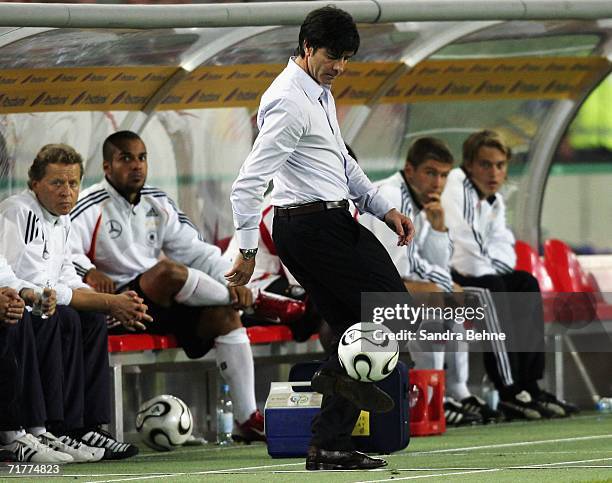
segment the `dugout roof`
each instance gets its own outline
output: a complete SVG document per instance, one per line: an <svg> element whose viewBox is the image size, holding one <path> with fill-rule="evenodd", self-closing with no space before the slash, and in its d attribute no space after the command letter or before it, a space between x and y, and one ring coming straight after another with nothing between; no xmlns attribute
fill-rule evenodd
<svg viewBox="0 0 612 483"><path fill-rule="evenodd" d="M572 117L589 92L610 73L612 20L586 21L549 21L411 22L359 25L362 38L360 52L334 87L344 138L353 147L365 169L374 179L388 174L402 165L410 141L423 134L444 137L458 157L462 140L472 131L486 126L503 132L517 154L512 165L513 179L508 193L511 221L517 236L536 245L543 193L553 155ZM19 124L37 118L32 134L47 122L64 134L62 140L75 144L92 161L105 130L95 127L112 117L112 128L131 129L145 134L162 126L171 143L181 145L186 157L201 149L198 135L215 140L208 158L190 163L177 160L175 169L160 169L160 179L174 176L173 192L195 210L198 202L186 192L202 189L202 180L217 179L214 197L226 212L230 181L235 175L254 134L251 118L262 92L282 68L296 45L298 27L261 27L153 29L149 30L0 28L0 127L16 163L11 180L3 185L4 194L12 192L26 174L19 164L33 158L18 140ZM199 132L188 136L190 116L197 120ZM214 229L223 232L228 220L221 219ZM97 177L100 168L88 167L87 174ZM88 114L87 127L78 113ZM58 115L66 128L58 127ZM66 134L72 127L78 134Z"/></svg>

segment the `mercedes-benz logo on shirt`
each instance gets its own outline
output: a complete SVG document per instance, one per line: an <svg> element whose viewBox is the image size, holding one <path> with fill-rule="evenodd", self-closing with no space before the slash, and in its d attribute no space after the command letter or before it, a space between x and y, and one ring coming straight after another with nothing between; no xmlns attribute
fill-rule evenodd
<svg viewBox="0 0 612 483"><path fill-rule="evenodd" d="M155 247L157 243L157 232L154 231L150 231L147 235L147 244L152 247Z"/></svg>
<svg viewBox="0 0 612 483"><path fill-rule="evenodd" d="M117 221L113 219L112 219L107 222L107 224L108 232L111 239L115 239L119 237L120 236L122 232L122 228L121 224Z"/></svg>

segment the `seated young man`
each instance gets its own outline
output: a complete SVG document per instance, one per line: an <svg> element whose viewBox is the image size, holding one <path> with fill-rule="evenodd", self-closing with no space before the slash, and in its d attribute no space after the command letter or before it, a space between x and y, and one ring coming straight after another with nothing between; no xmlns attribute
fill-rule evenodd
<svg viewBox="0 0 612 483"><path fill-rule="evenodd" d="M71 215L75 237L74 263L83 280L101 293L121 293L126 290L134 290L144 299L155 321L145 329L150 332L175 334L180 344L190 358L200 358L214 347L218 366L232 393L235 417L245 439L264 440L263 417L257 409L254 391L254 369L251 347L237 309L252 306L251 290L243 287L228 287L224 275L232 265L221 256L219 248L205 242L192 222L162 190L145 185L148 168L146 147L142 139L132 131L121 131L111 135L102 143L104 179L83 192Z"/></svg>
<svg viewBox="0 0 612 483"><path fill-rule="evenodd" d="M452 244L445 222L445 214L440 202L440 197L453 164L452 154L442 140L431 137L416 139L410 147L403 170L377 183L381 192L413 220L416 232L414 240L406 247L398 247L381 221L370 215L363 215L358 219L377 236L389 252L408 290L418 299L420 293L441 293L462 292L462 288L453 282L449 270L449 263L452 250ZM471 394L467 386L468 374L468 349L466 343L460 343L448 350L444 349L449 345L420 342L412 345L411 354L418 369L443 369L446 360L447 375L445 411L448 424L468 424L478 421L487 422L497 420L500 414L493 410L480 398ZM456 331L462 329L459 324L451 328ZM443 297L437 297L438 303L444 303Z"/></svg>
<svg viewBox="0 0 612 483"><path fill-rule="evenodd" d="M83 169L81 156L67 145L48 145L41 148L29 170L28 190L8 198L0 203L0 250L18 278L36 286L48 296L57 296L58 313L47 319L48 312L31 316L41 368L46 367L50 352L56 353L60 347L61 370L47 371L42 378L49 429L40 426L32 433L50 446L60 449L61 443L75 449L78 460L87 460L87 456L78 454L82 442L102 450L95 452L106 459L121 459L135 455L139 449L133 445L117 442L99 427L110 421L110 395L107 344L106 313L129 326L141 327L143 322L151 321L141 300L134 292L118 295L99 294L81 281L71 262L72 252L69 241L71 232L69 213L77 200ZM54 330L55 324L59 324L59 335Z"/></svg>
<svg viewBox="0 0 612 483"><path fill-rule="evenodd" d="M558 399L538 386L538 380L544 376L544 331L541 299L537 280L527 272L514 270L516 259L513 234L506 225L504 200L500 190L506 180L508 165L511 158L511 149L495 131L483 130L469 136L463 144L463 165L451 171L442 198L442 205L446 213L446 223L454 243L454 250L451 260L453 280L464 286L482 287L494 292L495 307L502 331L510 335L509 360L513 384L506 384L491 353L485 353L485 367L490 378L500 393L500 408L507 418L539 419L543 417L563 416L577 411L576 407ZM512 303L508 296L509 292L522 292L520 303Z"/></svg>

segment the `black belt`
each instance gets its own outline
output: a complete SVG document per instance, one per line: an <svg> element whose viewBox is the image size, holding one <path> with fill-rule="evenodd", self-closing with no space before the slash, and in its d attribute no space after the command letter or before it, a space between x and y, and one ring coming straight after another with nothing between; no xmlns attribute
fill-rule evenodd
<svg viewBox="0 0 612 483"><path fill-rule="evenodd" d="M349 209L349 202L345 199L340 201L318 201L300 205L284 207L274 207L274 216L287 217L299 215L303 215L315 213L333 209Z"/></svg>

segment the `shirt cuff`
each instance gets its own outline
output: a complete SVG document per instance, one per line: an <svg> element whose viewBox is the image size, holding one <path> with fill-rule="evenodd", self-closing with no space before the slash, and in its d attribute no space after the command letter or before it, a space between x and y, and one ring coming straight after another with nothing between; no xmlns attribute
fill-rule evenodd
<svg viewBox="0 0 612 483"><path fill-rule="evenodd" d="M444 231L437 231L432 226L429 232L430 236L434 237L441 240L450 240L449 232L448 230Z"/></svg>
<svg viewBox="0 0 612 483"><path fill-rule="evenodd" d="M96 268L94 264L84 264L77 262L73 261L73 265L77 274L78 275L82 278L84 278L88 271L89 271Z"/></svg>
<svg viewBox="0 0 612 483"><path fill-rule="evenodd" d="M259 237L260 233L258 228L253 229L241 229L236 232L239 248L244 249L254 249L258 248Z"/></svg>
<svg viewBox="0 0 612 483"><path fill-rule="evenodd" d="M370 203L368 211L373 214L378 218L383 221L386 214L391 210L396 207L386 199L383 195L378 194L374 197L373 197Z"/></svg>
<svg viewBox="0 0 612 483"><path fill-rule="evenodd" d="M70 288L71 290L80 289L86 289L91 290L92 288L91 286L85 283L80 280L79 280L74 283L72 283L70 284Z"/></svg>
<svg viewBox="0 0 612 483"><path fill-rule="evenodd" d="M19 293L23 288L31 289L35 290L38 289L38 286L22 280L18 280L15 284L8 285Z"/></svg>
<svg viewBox="0 0 612 483"><path fill-rule="evenodd" d="M57 305L63 305L67 306L70 304L72 297L72 290L67 286L63 284L59 284L54 287L56 293L57 301Z"/></svg>

